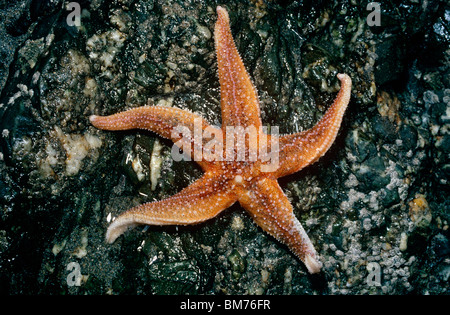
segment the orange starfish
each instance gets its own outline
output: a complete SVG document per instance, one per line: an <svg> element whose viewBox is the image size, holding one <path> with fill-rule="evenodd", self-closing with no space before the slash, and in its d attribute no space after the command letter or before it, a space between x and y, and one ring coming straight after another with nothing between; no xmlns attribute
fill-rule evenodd
<svg viewBox="0 0 450 315"><path fill-rule="evenodd" d="M221 129L211 126L197 114L176 108L156 106L136 108L109 116L103 117L93 115L89 119L95 127L106 130L147 129L172 140L199 163L206 174L176 195L160 201L147 203L128 210L117 217L108 228L105 239L111 243L129 228L140 224L155 225L185 225L199 223L214 217L237 201L252 217L261 228L289 247L304 263L310 273L319 272L322 264L316 251L305 231L293 213L293 208L277 182L277 178L296 172L318 160L329 148L334 141L350 98L351 80L347 74L337 74L342 86L335 101L322 118L314 127L306 131L285 136L266 135L262 127L257 92L246 71L232 38L227 10L217 6L218 19L215 26L215 41L218 63L221 98L222 122ZM252 152L267 152L270 146L276 154L278 165L273 166L267 159L259 155L256 159L252 159ZM243 143L238 141L237 126L248 132ZM211 156L205 156L207 144L211 146ZM199 134L206 137L199 142L195 135ZM180 126L188 131L188 135L179 131ZM210 144L214 135L216 147Z"/></svg>

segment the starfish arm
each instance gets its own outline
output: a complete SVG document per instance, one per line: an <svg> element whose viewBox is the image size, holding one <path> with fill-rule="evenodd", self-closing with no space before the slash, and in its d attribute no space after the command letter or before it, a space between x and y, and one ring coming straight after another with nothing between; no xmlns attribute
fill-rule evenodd
<svg viewBox="0 0 450 315"><path fill-rule="evenodd" d="M315 249L309 238L298 220L293 213L292 206L275 179L263 178L255 183L252 189L239 195L239 201L244 208L250 213L257 224L264 230L289 247L291 251L297 255L304 263L310 273L316 273L320 271L322 265Z"/></svg>
<svg viewBox="0 0 450 315"><path fill-rule="evenodd" d="M199 115L188 111L173 107L159 106L142 106L108 116L98 116L94 115L90 116L90 120L93 125L99 129L108 130L146 129L157 133L163 137L174 140L178 140L178 138L174 139L172 137L172 131L175 127L182 126L187 127L193 135L196 125L196 120L204 128L209 127L209 123Z"/></svg>
<svg viewBox="0 0 450 315"><path fill-rule="evenodd" d="M258 131L261 125L259 102L256 90L245 68L241 58L237 50L231 33L228 14L226 10L219 6L217 9L218 19L215 26L215 46L217 55L218 67L218 73L220 86L222 117L222 128L225 132L225 126L241 126L245 128L252 125Z"/></svg>
<svg viewBox="0 0 450 315"><path fill-rule="evenodd" d="M114 130L143 129L152 131L165 138L171 139L175 143L181 148L188 149L184 151L189 151L188 155L201 165L204 170L208 162L202 161L194 156L194 152L202 152L202 148L204 144L208 139L200 136L207 127L210 133L213 129L217 133L221 133L221 130L213 127L199 115L179 108L159 106L144 106L107 116L98 116L94 115L90 116L91 123L97 128L105 130ZM195 135L200 135L199 140L194 142ZM184 132L183 128L188 128Z"/></svg>
<svg viewBox="0 0 450 315"><path fill-rule="evenodd" d="M336 75L341 82L341 88L332 106L327 111L319 122L312 128L303 132L290 135L281 136L279 139L280 155L280 161L284 161L275 173L276 178L294 173L315 162L326 153L326 151L330 148L336 137L342 121L342 119L350 99L351 89L351 78L345 74Z"/></svg>
<svg viewBox="0 0 450 315"><path fill-rule="evenodd" d="M214 217L222 211L230 206L236 201L236 197L230 192L225 189L226 185L223 181L218 181L212 176L205 174L203 177L173 196L160 201L147 203L130 209L117 217L109 226L106 235L106 242L112 243L129 228L135 226L144 224L151 225L189 225L202 222Z"/></svg>

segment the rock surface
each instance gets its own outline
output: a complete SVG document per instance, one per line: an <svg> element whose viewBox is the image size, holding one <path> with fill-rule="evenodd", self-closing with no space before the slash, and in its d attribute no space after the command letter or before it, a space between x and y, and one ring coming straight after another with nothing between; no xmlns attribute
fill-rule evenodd
<svg viewBox="0 0 450 315"><path fill-rule="evenodd" d="M313 3L292 1L226 1L237 46L259 92L263 123L278 126L284 134L311 128L334 98L338 89L336 73L347 72L353 79L352 100L336 143L318 163L295 175L279 181L322 258L325 267L319 275L309 276L304 266L285 247L261 231L237 204L215 219L194 227L136 227L110 246L103 239L110 219L134 205L171 196L199 177L202 171L192 162L173 162L170 156L171 143L145 131L107 132L94 129L87 120L90 114L110 114L139 105L167 105L196 111L215 124L220 124L219 92L213 37L216 1L163 0L159 1L81 1L81 26L68 26L65 2L21 0L0 5L0 205L0 293L7 294L449 294L450 258L449 226L450 216L450 93L449 6L443 1L404 1L397 7L381 2L381 26L368 26L366 5L335 1Z"/></svg>

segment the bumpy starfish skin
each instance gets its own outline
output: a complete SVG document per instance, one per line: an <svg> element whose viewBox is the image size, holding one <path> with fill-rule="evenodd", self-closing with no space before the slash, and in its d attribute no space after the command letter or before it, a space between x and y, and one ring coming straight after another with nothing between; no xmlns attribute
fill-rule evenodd
<svg viewBox="0 0 450 315"><path fill-rule="evenodd" d="M275 135L265 135L261 126L259 103L256 90L252 83L236 48L230 30L228 13L223 7L217 7L218 18L215 28L215 41L218 63L221 92L222 126L220 130L211 126L197 114L175 108L154 106L136 108L110 116L103 117L92 115L90 119L93 125L103 130L122 130L138 128L150 130L181 145L187 145L193 148L204 145L206 140L197 145L192 137L183 138L172 130L177 126L185 126L193 135L195 131L195 121L201 121L202 131L208 130L215 134L220 134L224 151L229 144L226 140L228 127L255 127L258 141L264 136L268 137L267 142L257 142L245 138L245 160L229 159L237 150L233 151L224 159L211 160L203 159L198 162L205 173L200 179L170 198L137 206L119 215L110 225L106 234L106 240L111 243L130 227L141 224L154 225L185 225L199 223L214 217L238 200L261 228L289 247L305 264L310 273L319 272L322 264L317 253L302 226L293 213L293 208L277 182L277 178L296 172L319 159L330 147L336 136L350 98L351 80L347 74L338 74L338 78L341 82L341 88L335 101L315 127L303 132L278 137L279 147L279 166L272 171L268 172L262 170L269 162L261 159L249 160L250 147L267 146Z"/></svg>

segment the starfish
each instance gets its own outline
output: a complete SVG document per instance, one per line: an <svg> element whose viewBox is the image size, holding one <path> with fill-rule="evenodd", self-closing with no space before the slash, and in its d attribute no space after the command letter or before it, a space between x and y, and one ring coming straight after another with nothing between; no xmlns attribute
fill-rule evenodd
<svg viewBox="0 0 450 315"><path fill-rule="evenodd" d="M277 182L277 178L294 173L315 162L329 149L336 137L345 111L350 100L351 80L347 74L337 74L342 85L334 102L321 119L313 128L299 133L284 135L267 134L262 126L257 92L246 70L236 47L231 33L228 12L220 6L217 9L218 18L214 30L220 88L222 124L221 128L212 126L198 114L172 107L154 106L139 107L108 116L90 116L90 121L95 127L105 130L123 130L139 128L152 131L182 147L185 154L195 159L204 172L203 176L173 196L160 201L151 202L132 208L118 216L109 226L106 235L106 241L112 243L129 228L138 225L189 225L203 222L216 216L237 201L261 228L286 245L306 266L310 273L318 273L322 265L318 254L301 224L293 213L293 207ZM275 149L278 143L278 150L273 150L278 158L274 168L270 160L259 156L252 159L252 152L264 152L259 150ZM240 130L252 130L242 142L237 141L238 134L233 131ZM211 155L204 154L199 157L198 153L206 152L206 145L210 146ZM195 135L199 133L204 136L199 142ZM211 138L214 138L216 146L211 145ZM180 125L188 134L179 131ZM238 159L240 149L243 153Z"/></svg>

